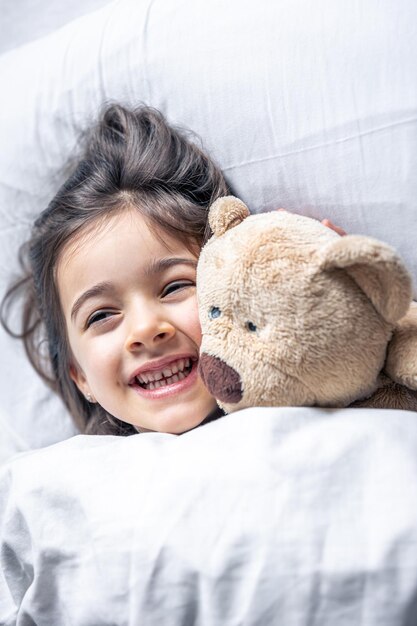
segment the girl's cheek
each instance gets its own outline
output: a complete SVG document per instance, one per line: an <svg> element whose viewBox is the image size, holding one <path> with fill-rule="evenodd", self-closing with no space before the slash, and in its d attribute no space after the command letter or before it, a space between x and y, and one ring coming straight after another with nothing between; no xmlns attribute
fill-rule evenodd
<svg viewBox="0 0 417 626"><path fill-rule="evenodd" d="M199 318L197 301L196 296L186 303L188 305L184 307L181 313L181 325L184 329L186 333L191 336L198 345L201 343L201 327Z"/></svg>
<svg viewBox="0 0 417 626"><path fill-rule="evenodd" d="M118 354L120 350L116 348L113 341L107 336L103 335L103 337L97 338L93 341L86 341L83 345L79 346L78 352L78 360L89 370L93 369L98 372L108 367Z"/></svg>

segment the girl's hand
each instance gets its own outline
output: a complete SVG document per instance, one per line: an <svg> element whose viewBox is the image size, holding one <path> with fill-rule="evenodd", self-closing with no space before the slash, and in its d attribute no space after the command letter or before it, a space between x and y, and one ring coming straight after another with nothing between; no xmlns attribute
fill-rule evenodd
<svg viewBox="0 0 417 626"><path fill-rule="evenodd" d="M344 236L348 234L340 227L333 224L328 218L321 220L321 223L325 226L333 230L338 234L341 236Z"/></svg>

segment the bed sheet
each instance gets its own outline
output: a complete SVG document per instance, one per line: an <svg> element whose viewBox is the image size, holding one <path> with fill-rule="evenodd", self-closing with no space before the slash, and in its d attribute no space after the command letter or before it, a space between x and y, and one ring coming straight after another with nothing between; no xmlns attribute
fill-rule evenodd
<svg viewBox="0 0 417 626"><path fill-rule="evenodd" d="M199 626L411 626L417 622L417 421L415 413L362 409L333 410L292 408L243 410L180 436L152 433L125 438L80 436L37 452L24 453L0 472L0 623L6 626L94 625Z"/></svg>

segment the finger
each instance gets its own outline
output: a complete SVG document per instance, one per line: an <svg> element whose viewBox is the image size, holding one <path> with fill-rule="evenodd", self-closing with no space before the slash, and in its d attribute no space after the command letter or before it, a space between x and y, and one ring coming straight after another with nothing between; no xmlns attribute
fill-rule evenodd
<svg viewBox="0 0 417 626"><path fill-rule="evenodd" d="M334 231L341 236L346 236L347 234L345 230L340 227L335 225L328 219L324 219L320 222L324 225Z"/></svg>

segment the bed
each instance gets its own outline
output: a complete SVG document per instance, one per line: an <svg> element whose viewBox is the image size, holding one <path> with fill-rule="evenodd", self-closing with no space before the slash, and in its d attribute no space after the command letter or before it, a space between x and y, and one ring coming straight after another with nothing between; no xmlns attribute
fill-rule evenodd
<svg viewBox="0 0 417 626"><path fill-rule="evenodd" d="M29 368L20 345L1 332L0 427L0 624L93 624L304 625L409 625L417 623L417 421L414 413L392 411L253 408L226 417L180 437L152 433L125 438L79 436L61 404ZM225 172L236 194L257 212L282 207L316 218L329 218L349 232L375 236L397 248L411 271L416 291L417 167L417 5L411 1L372 0L350 3L297 0L267 1L120 0L91 3L42 29L28 42L22 34L15 47L6 39L0 57L0 80L3 87L0 122L0 278L2 293L15 272L17 250L33 220L62 181L63 166L76 149L77 137L107 101L145 102L162 110L172 122L194 130Z"/></svg>

